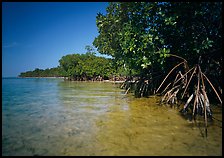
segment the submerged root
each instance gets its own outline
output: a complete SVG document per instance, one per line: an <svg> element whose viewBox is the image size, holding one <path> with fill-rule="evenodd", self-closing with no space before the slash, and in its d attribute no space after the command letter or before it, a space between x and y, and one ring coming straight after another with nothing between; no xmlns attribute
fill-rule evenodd
<svg viewBox="0 0 224 158"><path fill-rule="evenodd" d="M147 97L151 94L155 94L155 84L151 81L148 79L140 79L136 80L126 80L120 87L120 88L125 89L125 95L129 93L130 92L134 92L135 97Z"/></svg>

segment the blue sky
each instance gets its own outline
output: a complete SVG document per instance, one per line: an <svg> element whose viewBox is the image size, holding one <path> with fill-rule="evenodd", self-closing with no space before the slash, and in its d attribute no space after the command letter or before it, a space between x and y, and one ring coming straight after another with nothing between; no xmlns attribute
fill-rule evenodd
<svg viewBox="0 0 224 158"><path fill-rule="evenodd" d="M59 59L65 55L75 53L86 53L85 46L87 45L91 45L95 37L97 37L98 33L96 25L96 15L100 12L104 14L106 13L107 2L34 2L3 2L2 5L2 77L13 77L17 76L22 72L28 71L37 68L43 69L55 67L59 65Z"/></svg>

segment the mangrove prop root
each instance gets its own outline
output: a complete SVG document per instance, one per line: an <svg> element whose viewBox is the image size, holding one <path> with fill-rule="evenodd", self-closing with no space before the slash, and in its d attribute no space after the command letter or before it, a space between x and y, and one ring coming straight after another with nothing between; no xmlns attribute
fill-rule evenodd
<svg viewBox="0 0 224 158"><path fill-rule="evenodd" d="M176 68L182 64L186 63L184 62L186 61L182 62L176 65L176 66L171 69L171 70L164 79L162 83L160 85L156 91L157 94L158 91L161 87L167 78L175 68Z"/></svg>
<svg viewBox="0 0 224 158"><path fill-rule="evenodd" d="M202 74L211 86L213 89L219 100L222 105L222 101L217 92L212 84L203 72Z"/></svg>
<svg viewBox="0 0 224 158"><path fill-rule="evenodd" d="M179 76L180 74L181 76L181 72L179 71L175 78L174 82L172 86L174 86L176 82L175 82Z"/></svg>
<svg viewBox="0 0 224 158"><path fill-rule="evenodd" d="M185 63L187 63L187 60L179 56L173 54L169 54L169 56L171 56L184 60Z"/></svg>
<svg viewBox="0 0 224 158"><path fill-rule="evenodd" d="M189 103L190 103L193 98L193 93L188 99L184 106L184 110L185 109L187 108Z"/></svg>
<svg viewBox="0 0 224 158"><path fill-rule="evenodd" d="M174 99L175 100L174 98L176 98L176 94L178 93L179 89L176 88L179 88L181 86L179 85L178 85L174 87L168 91L166 93L162 99L161 104L164 100L168 100L166 102L168 103L170 99ZM176 89L177 89L174 93L173 91Z"/></svg>
<svg viewBox="0 0 224 158"><path fill-rule="evenodd" d="M203 96L202 94L203 98L202 100L204 100L204 117L205 131L205 135L207 138L207 115L206 110L207 112L206 106L209 106L209 104L207 96L205 91L205 87L203 77L201 74L202 82L202 90Z"/></svg>
<svg viewBox="0 0 224 158"><path fill-rule="evenodd" d="M176 75L174 81L170 82L165 88L162 92L161 94L165 93L161 100L161 103L164 102L173 104L177 102L177 94L181 92L181 98L182 100L184 96L189 86L189 85L193 83L194 84L190 86L193 88L194 86L194 91L187 100L183 108L180 112L184 112L183 113L187 112L189 105L193 106L192 112L192 116L196 122L196 115L201 114L199 115L204 115L204 121L205 137L207 137L208 131L208 117L209 117L213 118L212 113L210 106L208 97L206 93L205 80L209 83L222 105L222 101L219 95L214 87L210 81L201 70L200 66L198 64L192 68L182 75L180 70ZM186 64L185 62L181 62L171 69L162 82L156 91L157 92L161 87L164 83L173 70L182 64ZM190 78L188 79L186 74L190 74ZM192 80L193 76L197 80ZM193 99L194 98L192 105L191 102Z"/></svg>
<svg viewBox="0 0 224 158"><path fill-rule="evenodd" d="M182 96L181 99L183 99L183 97L187 89L192 78L194 74L195 72L196 74L196 68L197 68L196 66L187 84L185 88Z"/></svg>
<svg viewBox="0 0 224 158"><path fill-rule="evenodd" d="M173 104L176 99L176 95L178 93L179 89L176 90L167 100L167 104L171 100L171 103ZM172 100L171 99L172 99Z"/></svg>
<svg viewBox="0 0 224 158"><path fill-rule="evenodd" d="M132 87L130 87L126 90L125 95L126 95L130 89Z"/></svg>
<svg viewBox="0 0 224 158"><path fill-rule="evenodd" d="M181 78L177 79L179 80L174 81L174 85L175 84L181 79L185 77L188 73L192 71L194 67L192 68L187 72L183 75L182 74ZM187 77L186 78L187 80Z"/></svg>
<svg viewBox="0 0 224 158"><path fill-rule="evenodd" d="M161 94L163 94L171 84L172 83L169 83L166 88L165 88Z"/></svg>
<svg viewBox="0 0 224 158"><path fill-rule="evenodd" d="M204 109L203 105L204 97L200 92L199 97L199 104L200 108L202 108L203 111Z"/></svg>
<svg viewBox="0 0 224 158"><path fill-rule="evenodd" d="M198 98L199 90L200 86L199 88L200 84L200 71L198 71L198 76L197 74L198 82L196 91L194 104L193 111L193 117L195 114L195 107L197 103L198 105ZM200 69L199 68L199 70L200 70Z"/></svg>

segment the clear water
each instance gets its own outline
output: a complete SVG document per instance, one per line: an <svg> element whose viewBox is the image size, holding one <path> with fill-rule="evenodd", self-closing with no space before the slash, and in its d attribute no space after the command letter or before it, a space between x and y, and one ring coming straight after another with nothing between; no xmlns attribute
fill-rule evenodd
<svg viewBox="0 0 224 158"><path fill-rule="evenodd" d="M38 78L2 78L2 156L13 155L111 155L222 155L222 121L222 116L221 109L214 107L214 117L220 120L209 124L207 139L203 135L203 122L192 123L180 116L177 109L167 107L158 105L158 98L156 97L135 99L132 95L124 95L124 91L118 88L118 84L98 82L66 82L62 79Z"/></svg>

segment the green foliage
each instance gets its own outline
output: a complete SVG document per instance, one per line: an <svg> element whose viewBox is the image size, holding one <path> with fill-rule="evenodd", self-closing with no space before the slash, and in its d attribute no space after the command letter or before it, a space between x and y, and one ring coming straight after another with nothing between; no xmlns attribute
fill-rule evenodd
<svg viewBox="0 0 224 158"><path fill-rule="evenodd" d="M72 54L64 56L59 60L60 66L63 71L64 69L64 72L65 76L71 78L75 79L80 78L87 80L91 79L95 77L100 76L104 78L109 78L110 75L115 71L112 66L112 61L113 60L102 57L95 56L94 53L87 52L86 54Z"/></svg>
<svg viewBox="0 0 224 158"><path fill-rule="evenodd" d="M198 63L199 57L201 59L200 63L203 71L206 71L207 75L214 76L217 78L221 77L221 66L222 62L221 49L222 25L221 21L222 7L222 2L149 2L111 2L107 8L107 13L104 15L100 13L96 16L96 22L99 34L94 40L93 45L97 47L98 52L112 56L117 67L124 65L129 69L144 75L144 76L148 76L154 72L167 73L173 66L173 64L169 64L167 59L170 53L184 58L187 60L190 67ZM179 62L180 59L177 58L172 61ZM216 64L217 72L213 73Z"/></svg>
<svg viewBox="0 0 224 158"><path fill-rule="evenodd" d="M90 45L86 45L85 48L87 50L86 54L91 55L95 55L96 53L95 54L95 49L91 46Z"/></svg>
<svg viewBox="0 0 224 158"><path fill-rule="evenodd" d="M24 72L20 73L19 77L59 77L63 76L63 71L58 67L54 68L50 68L50 69L48 68L44 70L42 69L36 68L35 70L31 71Z"/></svg>
<svg viewBox="0 0 224 158"><path fill-rule="evenodd" d="M96 18L99 33L100 33L98 37L94 40L93 44L97 47L99 52L103 54L111 55L116 61L120 61L132 70L137 71L146 71L142 69L150 69L154 66L160 67L163 63L169 52L169 48L166 48L164 44L164 39L159 36L161 36L157 29L158 27L156 23L161 23L165 19L161 4L156 2L151 3L141 2L132 2L124 3L112 3L108 6L106 15L98 14ZM171 24L176 18L170 17L168 18L169 24ZM162 53L162 55L159 54Z"/></svg>
<svg viewBox="0 0 224 158"><path fill-rule="evenodd" d="M172 14L177 16L175 26L162 28L168 31L168 35L163 35L165 41L170 47L172 52L178 55L184 57L188 61L193 61L192 66L197 61L199 56L202 56L202 60L207 60L206 56L210 56L212 51L215 49L220 49L221 47L221 6L221 2L211 2L191 3L184 2L180 3L172 3L169 5L167 14ZM221 57L221 50L218 55Z"/></svg>

